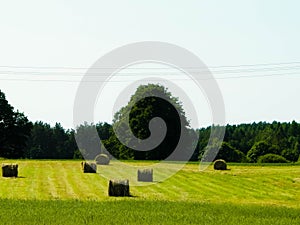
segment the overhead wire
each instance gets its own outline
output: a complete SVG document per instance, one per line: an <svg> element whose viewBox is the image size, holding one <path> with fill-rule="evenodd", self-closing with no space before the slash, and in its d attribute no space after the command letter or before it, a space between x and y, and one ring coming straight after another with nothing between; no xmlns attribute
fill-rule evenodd
<svg viewBox="0 0 300 225"><path fill-rule="evenodd" d="M20 66L4 65L0 65L0 68L10 68L29 69L72 69L77 70L97 69L119 69L115 67L95 67L91 68L87 67L78 67L58 66ZM287 62L271 63L267 63L249 64L229 65L209 66L207 68L211 69L214 68L228 68L233 67L231 68L242 67L246 67L265 66L284 65L299 64L300 64L300 61L294 61L292 62ZM194 68L196 69L203 68L201 69L206 68L207 67L182 67L184 69L192 69ZM132 69L148 69L147 67L145 68L131 68ZM158 67L155 68L160 69L164 69L165 67L160 68ZM153 69L152 66L151 69ZM127 68L127 69L131 69L129 68Z"/></svg>
<svg viewBox="0 0 300 225"><path fill-rule="evenodd" d="M102 81L104 80L99 79L107 76L107 72L101 70L108 70L119 69L117 68L91 68L100 70L100 71L79 72L72 70L84 69L88 69L90 68L76 67L51 67L29 66L8 66L0 65L0 80L5 81L29 81L52 82L81 82L81 80L69 79L65 79L68 77L83 77L85 73L88 78L99 78L94 80L82 81L85 82L126 82L137 81L135 80L113 80L113 79ZM285 63L273 63L238 65L217 66L207 67L212 71L209 71L203 67L185 67L180 69L192 70L192 72L198 73L200 77L196 80L207 80L214 79L219 80L249 78L256 78L280 76L300 75L300 62L287 62ZM124 77L147 76L153 76L155 75L164 77L171 76L173 81L188 81L193 79L189 78L184 78L174 79L174 77L182 76L183 72L179 70L174 71L174 68L162 67L137 67L132 68L130 67L123 70L128 71L134 71L132 72L124 72L120 71L113 75L116 77ZM204 77L206 73L219 74L227 75L226 76L210 77ZM239 69L221 70L212 70L217 68L237 68ZM1 77L5 75L18 76L13 78ZM59 76L63 79L51 78L55 76ZM62 70L69 70L67 71L54 71L59 69ZM152 77L149 81L155 81ZM39 79L35 78L36 76L39 76ZM293 71L291 72L283 72L285 71ZM262 74L256 74L259 73L265 72ZM251 76L247 73L253 74Z"/></svg>

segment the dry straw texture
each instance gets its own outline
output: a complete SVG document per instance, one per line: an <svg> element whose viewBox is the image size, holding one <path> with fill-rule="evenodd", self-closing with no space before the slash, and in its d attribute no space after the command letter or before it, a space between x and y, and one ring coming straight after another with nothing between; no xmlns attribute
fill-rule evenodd
<svg viewBox="0 0 300 225"><path fill-rule="evenodd" d="M214 169L217 170L227 170L227 165L225 160L219 159L215 161L214 164Z"/></svg>
<svg viewBox="0 0 300 225"><path fill-rule="evenodd" d="M129 185L129 180L127 179L125 180L110 180L109 183L109 187L108 192L109 196L130 196Z"/></svg>
<svg viewBox="0 0 300 225"><path fill-rule="evenodd" d="M18 164L2 164L2 176L5 177L17 177L18 175Z"/></svg>
<svg viewBox="0 0 300 225"><path fill-rule="evenodd" d="M85 173L96 173L97 169L97 165L94 163L81 162L82 171Z"/></svg>
<svg viewBox="0 0 300 225"><path fill-rule="evenodd" d="M153 182L153 169L139 169L137 173L137 180L143 182Z"/></svg>
<svg viewBox="0 0 300 225"><path fill-rule="evenodd" d="M95 159L96 163L96 164L101 165L108 165L110 161L109 157L105 154L101 154L97 155Z"/></svg>

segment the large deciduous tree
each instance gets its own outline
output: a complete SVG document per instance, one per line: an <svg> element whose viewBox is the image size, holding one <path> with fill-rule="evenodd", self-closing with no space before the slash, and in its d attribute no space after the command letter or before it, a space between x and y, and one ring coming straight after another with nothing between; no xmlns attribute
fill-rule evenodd
<svg viewBox="0 0 300 225"><path fill-rule="evenodd" d="M10 105L6 99L5 95L0 89L0 157L11 158L19 158L24 156L24 148L25 150L27 140L30 135L31 127L32 129L32 124L27 118L24 114L14 110L14 108Z"/></svg>
<svg viewBox="0 0 300 225"><path fill-rule="evenodd" d="M109 139L105 143L106 148L117 158L130 159L162 160L170 156L176 148L178 145L179 147L176 156L168 158L174 160L181 160L191 155L192 144L198 144L191 139L196 138L196 136L192 134L193 130L189 128L189 123L185 115L181 102L179 102L178 98L173 97L169 91L163 86L156 84L148 84L139 86L127 105L119 110L115 115L113 126L116 130L121 130L121 135L123 135L123 143L120 142L114 132ZM146 139L152 135L148 125L152 119L158 117L160 118L165 122L167 130L164 138L157 146L150 150L146 151L139 151L128 147L131 143L131 147L138 143L134 142L130 133L140 140ZM160 126L159 124L155 124L156 128ZM184 139L184 143L180 141Z"/></svg>

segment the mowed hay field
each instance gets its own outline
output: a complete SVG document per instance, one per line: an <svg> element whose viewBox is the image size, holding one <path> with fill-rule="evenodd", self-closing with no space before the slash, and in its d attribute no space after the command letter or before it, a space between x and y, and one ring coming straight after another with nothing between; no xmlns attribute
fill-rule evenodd
<svg viewBox="0 0 300 225"><path fill-rule="evenodd" d="M126 170L114 171L118 162L113 162L107 166L98 166L97 174L84 174L81 170L80 161L17 160L13 161L5 160L4 163L17 162L19 166L19 178L0 178L0 224L137 224L215 224L219 223L230 224L300 224L300 165L278 166L254 166L229 164L229 170L223 171L216 171L210 166L204 171L199 172L199 164L193 163L188 164L176 174L163 182L156 182L161 174L156 174L154 169L154 181L152 185L144 186L131 186L130 191L133 197L108 197L108 180L100 174L109 172L111 176L121 176L126 178ZM150 165L154 162L127 162L138 167L142 165Z"/></svg>

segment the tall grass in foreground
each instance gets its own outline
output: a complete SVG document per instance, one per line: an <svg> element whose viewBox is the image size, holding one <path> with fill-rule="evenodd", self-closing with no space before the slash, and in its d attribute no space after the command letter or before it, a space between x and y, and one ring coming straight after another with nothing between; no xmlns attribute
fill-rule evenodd
<svg viewBox="0 0 300 225"><path fill-rule="evenodd" d="M276 225L284 225L282 224L296 225L300 224L300 216L299 209L269 206L224 204L208 203L161 201L151 201L128 199L121 201L82 201L70 200L66 201L58 200L45 201L35 200L2 200L0 202L1 207L0 214L0 218L1 224L14 225L19 225L29 224L33 225L50 224L70 225L79 224L176 224L197 224L216 225L214 224L263 225L269 224Z"/></svg>

